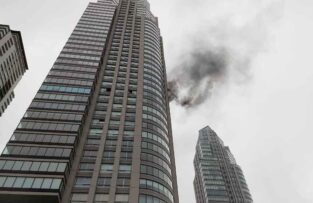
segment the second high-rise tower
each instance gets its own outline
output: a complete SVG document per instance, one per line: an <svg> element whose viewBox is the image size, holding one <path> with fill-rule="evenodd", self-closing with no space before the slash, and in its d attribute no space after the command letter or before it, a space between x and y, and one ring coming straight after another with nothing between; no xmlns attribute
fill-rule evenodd
<svg viewBox="0 0 313 203"><path fill-rule="evenodd" d="M252 203L253 201L244 176L240 166L236 163L235 159L230 150L210 127L208 126L199 131L199 136L196 148L196 152L194 160L195 175L194 182L194 186L196 197L196 203Z"/></svg>

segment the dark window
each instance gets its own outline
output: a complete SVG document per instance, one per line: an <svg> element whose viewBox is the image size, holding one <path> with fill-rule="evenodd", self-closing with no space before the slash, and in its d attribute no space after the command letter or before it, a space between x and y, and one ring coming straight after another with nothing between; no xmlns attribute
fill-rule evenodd
<svg viewBox="0 0 313 203"><path fill-rule="evenodd" d="M109 187L110 186L111 178L98 178L97 186L102 187Z"/></svg>
<svg viewBox="0 0 313 203"><path fill-rule="evenodd" d="M76 180L75 186L78 187L88 187L90 186L91 178L87 177L89 178L85 177L78 177Z"/></svg>

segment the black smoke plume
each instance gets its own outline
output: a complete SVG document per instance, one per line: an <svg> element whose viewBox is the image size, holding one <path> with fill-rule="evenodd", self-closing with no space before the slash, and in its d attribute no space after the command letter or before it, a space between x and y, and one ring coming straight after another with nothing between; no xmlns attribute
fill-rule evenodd
<svg viewBox="0 0 313 203"><path fill-rule="evenodd" d="M170 101L174 100L184 107L191 107L196 106L204 102L208 98L210 97L212 89L214 88L215 83L220 82L224 80L227 74L229 59L228 54L226 50L222 48L215 48L214 50L206 49L195 49L189 56L185 57L181 64L175 68L173 72L171 73L172 77L168 83L168 93Z"/></svg>
<svg viewBox="0 0 313 203"><path fill-rule="evenodd" d="M246 84L253 76L251 69L255 65L254 60L259 53L267 50L268 41L272 29L277 21L282 15L283 1L279 0L267 1L254 0L243 2L239 5L237 1L220 0L214 1L197 0L197 5L190 1L185 1L191 3L185 8L188 12L192 6L194 8L194 12L181 13L180 18L175 18L175 24L177 19L182 19L180 23L186 23L176 27L182 30L178 30L174 33L182 33L175 36L174 42L171 51L172 56L175 56L175 64L169 73L168 93L171 101L175 101L186 108L195 107L203 103L211 97L219 94L222 87L225 94L228 88L237 85Z"/></svg>

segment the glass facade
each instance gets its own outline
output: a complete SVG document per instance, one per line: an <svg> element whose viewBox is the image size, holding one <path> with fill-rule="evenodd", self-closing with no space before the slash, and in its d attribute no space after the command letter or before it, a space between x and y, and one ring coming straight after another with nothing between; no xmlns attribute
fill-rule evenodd
<svg viewBox="0 0 313 203"><path fill-rule="evenodd" d="M77 203L89 202L106 203L147 202L178 203L178 196L172 134L167 93L166 71L163 54L162 41L157 19L150 11L148 2L144 0L123 0L118 2L113 0L100 0L89 4L42 85L4 150L0 159L0 200L10 197L13 203L24 198L36 203L36 196L49 202ZM28 178L32 178L32 182L24 182ZM61 181L57 185L54 181Z"/></svg>
<svg viewBox="0 0 313 203"><path fill-rule="evenodd" d="M241 169L236 163L235 159L231 153L228 147L225 147L222 140L217 135L210 127L206 127L200 130L199 135L194 162L195 171L194 186L197 203L252 203L253 201Z"/></svg>

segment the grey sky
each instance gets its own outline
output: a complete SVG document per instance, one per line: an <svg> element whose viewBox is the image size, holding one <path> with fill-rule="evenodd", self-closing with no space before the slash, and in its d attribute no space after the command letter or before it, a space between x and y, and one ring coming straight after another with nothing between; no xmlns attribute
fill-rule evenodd
<svg viewBox="0 0 313 203"><path fill-rule="evenodd" d="M222 45L228 48L237 62L236 69L231 69L230 76L225 83L218 84L209 100L195 109L186 109L172 103L171 108L180 199L182 203L191 203L195 201L192 183L194 172L192 163L198 130L207 125L211 126L230 148L238 163L242 167L254 200L258 203L313 203L313 135L313 61L311 60L313 51L313 2L309 0L276 0L150 0L152 12L158 16L162 35L164 39L166 63L169 71L178 65L179 60L194 49ZM0 148L3 148L28 106L89 1L85 0L26 0L0 0L0 23L9 24L11 28L22 31L29 69L15 91L16 97L0 119Z"/></svg>

